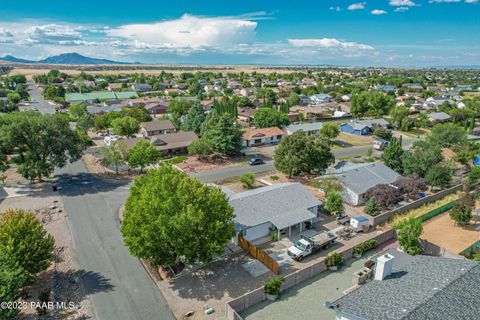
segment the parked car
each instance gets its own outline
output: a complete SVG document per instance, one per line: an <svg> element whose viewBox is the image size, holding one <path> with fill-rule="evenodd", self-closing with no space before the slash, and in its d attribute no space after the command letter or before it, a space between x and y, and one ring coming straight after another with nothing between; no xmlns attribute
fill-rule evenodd
<svg viewBox="0 0 480 320"><path fill-rule="evenodd" d="M383 150L387 147L389 142L388 141L383 139L378 139L380 140L374 140L373 144L373 148L376 150L382 151Z"/></svg>
<svg viewBox="0 0 480 320"><path fill-rule="evenodd" d="M252 166L257 165L264 164L264 160L262 158L258 157L253 157L255 158L251 158L248 162L248 164Z"/></svg>

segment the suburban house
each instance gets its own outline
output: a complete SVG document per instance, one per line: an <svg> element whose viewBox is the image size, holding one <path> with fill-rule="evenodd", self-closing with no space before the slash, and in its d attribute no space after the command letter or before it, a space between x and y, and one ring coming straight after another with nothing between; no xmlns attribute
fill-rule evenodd
<svg viewBox="0 0 480 320"><path fill-rule="evenodd" d="M181 154L187 154L188 152L187 148L199 137L193 132L173 132L175 133L163 134L149 137L153 145L162 152L163 155L167 156L171 156Z"/></svg>
<svg viewBox="0 0 480 320"><path fill-rule="evenodd" d="M142 106L147 104L150 103L160 103L162 100L158 97L139 97L141 98L132 99L128 101L128 105L132 107Z"/></svg>
<svg viewBox="0 0 480 320"><path fill-rule="evenodd" d="M118 105L112 105L104 107L105 106L97 105L91 105L86 107L86 111L91 115L99 115L107 113L111 111L122 111L123 107L124 106Z"/></svg>
<svg viewBox="0 0 480 320"><path fill-rule="evenodd" d="M153 120L155 121L144 122L141 124L140 129L140 133L145 137L149 137L159 135L168 134L176 132L176 128L170 120Z"/></svg>
<svg viewBox="0 0 480 320"><path fill-rule="evenodd" d="M451 116L444 112L435 112L428 114L428 118L431 123L434 124L446 122L450 121L451 117Z"/></svg>
<svg viewBox="0 0 480 320"><path fill-rule="evenodd" d="M148 103L144 106L148 113L152 115L165 114L167 111L169 105L169 101L167 100L161 102L155 103L157 102L149 103Z"/></svg>
<svg viewBox="0 0 480 320"><path fill-rule="evenodd" d="M328 94L316 94L309 97L310 102L309 103L313 105L315 105L327 103L332 102L332 97Z"/></svg>
<svg viewBox="0 0 480 320"><path fill-rule="evenodd" d="M342 196L345 201L353 205L360 205L369 200L364 198L364 194L371 188L381 184L391 184L397 180L400 176L400 175L379 161L374 163L362 164L351 166L338 170L335 175L338 180L342 182L344 189Z"/></svg>
<svg viewBox="0 0 480 320"><path fill-rule="evenodd" d="M347 290L347 294L333 302L326 302L325 306L335 311L337 320L397 320L438 319L448 320L467 319L478 319L480 314L480 263L464 259L455 259L420 255L412 256L394 249L390 249L372 259L374 263L373 267L361 269L362 274L371 273L374 279L358 284L359 275L353 277L355 286Z"/></svg>
<svg viewBox="0 0 480 320"><path fill-rule="evenodd" d="M303 117L308 120L315 120L326 117L329 113L329 110L324 106L294 106L290 108L291 113L292 112L297 112L303 114Z"/></svg>
<svg viewBox="0 0 480 320"><path fill-rule="evenodd" d="M269 144L277 144L286 133L282 130L277 127L268 127L270 128L247 129L243 134L243 146L247 147L252 146L264 145Z"/></svg>
<svg viewBox="0 0 480 320"><path fill-rule="evenodd" d="M241 121L249 123L249 122L253 121L253 117L256 111L256 109L252 108L243 108L237 111L237 119Z"/></svg>
<svg viewBox="0 0 480 320"><path fill-rule="evenodd" d="M285 128L286 131L288 135L290 135L300 130L304 131L307 136L318 136L320 133L320 131L323 126L323 124L319 122L315 122L317 123L294 124L290 125Z"/></svg>
<svg viewBox="0 0 480 320"><path fill-rule="evenodd" d="M352 120L347 123L342 123L340 126L340 131L342 132L359 135L367 135L373 132L376 128L382 127L387 129L388 123L385 119L379 118L381 119L359 120Z"/></svg>
<svg viewBox="0 0 480 320"><path fill-rule="evenodd" d="M318 216L318 210L322 203L314 196L300 183L280 183L230 195L229 201L234 210L235 217L234 222L236 233L244 236L246 240L251 241L259 240L263 238L270 237L271 230L276 230L280 236L283 231L291 235L292 229L300 233L303 229L303 225L305 221L315 222Z"/></svg>
<svg viewBox="0 0 480 320"><path fill-rule="evenodd" d="M151 86L147 84L143 83L139 83L135 84L132 84L131 86L132 90L137 91L149 91L151 90Z"/></svg>
<svg viewBox="0 0 480 320"><path fill-rule="evenodd" d="M109 91L120 90L123 88L123 83L110 83L107 87L107 88Z"/></svg>
<svg viewBox="0 0 480 320"><path fill-rule="evenodd" d="M132 148L137 142L142 140L146 140L152 143L155 147L161 151L163 156L170 156L182 154L186 154L188 151L187 149L190 144L198 138L194 132L174 132L176 133L165 134L153 136L131 138L122 140L126 145L128 150Z"/></svg>

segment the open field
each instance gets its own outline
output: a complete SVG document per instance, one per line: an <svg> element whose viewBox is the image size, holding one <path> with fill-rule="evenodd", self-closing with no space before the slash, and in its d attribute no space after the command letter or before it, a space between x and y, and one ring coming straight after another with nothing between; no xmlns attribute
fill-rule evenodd
<svg viewBox="0 0 480 320"><path fill-rule="evenodd" d="M475 230L480 226L478 224L474 224L464 227L456 225L454 221L449 217L449 212L447 212L424 223L423 228L424 229L421 238L449 251L455 253L459 253L480 239L480 231Z"/></svg>
<svg viewBox="0 0 480 320"><path fill-rule="evenodd" d="M341 146L342 142L346 143L346 146L361 146L372 145L372 136L362 136L340 132L340 133L336 139L336 143L340 144Z"/></svg>
<svg viewBox="0 0 480 320"><path fill-rule="evenodd" d="M44 74L53 68L70 75L78 75L83 71L93 75L98 74L130 74L135 73L154 74L158 74L163 71L170 73L177 74L188 72L194 72L199 71L203 72L230 73L237 73L244 72L249 73L254 72L267 74L275 72L280 74L293 72L294 70L281 69L256 66L238 66L216 65L207 66L205 65L200 66L192 65L117 65L67 65L24 65L22 64L12 70L9 75L24 74L29 80L34 75ZM108 70L117 66L122 70ZM100 69L105 67L105 71ZM328 73L330 71L324 70Z"/></svg>

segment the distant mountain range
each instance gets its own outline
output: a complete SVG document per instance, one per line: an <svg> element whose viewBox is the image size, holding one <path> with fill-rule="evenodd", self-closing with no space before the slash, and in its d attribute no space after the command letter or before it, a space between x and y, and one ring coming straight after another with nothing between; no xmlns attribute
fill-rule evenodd
<svg viewBox="0 0 480 320"><path fill-rule="evenodd" d="M8 55L0 58L1 61L17 63L36 64L58 64L81 65L89 65L112 64L130 64L130 63L114 61L105 59L98 59L84 56L80 54L76 53L65 53L58 55L49 57L45 59L36 61L32 60L27 60Z"/></svg>

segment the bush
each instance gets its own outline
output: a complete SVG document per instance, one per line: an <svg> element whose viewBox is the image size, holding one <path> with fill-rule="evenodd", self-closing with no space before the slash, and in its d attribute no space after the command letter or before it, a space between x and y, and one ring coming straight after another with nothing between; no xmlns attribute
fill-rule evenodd
<svg viewBox="0 0 480 320"><path fill-rule="evenodd" d="M333 253L329 254L325 260L325 263L327 267L331 267L340 266L343 264L345 259L344 256L336 252L331 252Z"/></svg>
<svg viewBox="0 0 480 320"><path fill-rule="evenodd" d="M280 290L281 286L285 280L285 278L281 276L277 276L266 281L263 287L264 289L265 294L275 295L276 296L280 294Z"/></svg>
<svg viewBox="0 0 480 320"><path fill-rule="evenodd" d="M358 245L353 248L353 253L356 254L360 254L360 255L376 247L377 245L377 241L372 239L372 240L365 241L364 243Z"/></svg>
<svg viewBox="0 0 480 320"><path fill-rule="evenodd" d="M422 248L420 238L423 228L421 220L411 216L402 220L393 227L397 230L397 237L401 246L407 254L414 255L422 253Z"/></svg>
<svg viewBox="0 0 480 320"><path fill-rule="evenodd" d="M277 175L274 175L270 176L271 180L276 181L280 179Z"/></svg>
<svg viewBox="0 0 480 320"><path fill-rule="evenodd" d="M367 201L363 212L371 216L376 216L380 214L381 212L381 208L374 196Z"/></svg>
<svg viewBox="0 0 480 320"><path fill-rule="evenodd" d="M450 213L450 217L457 223L462 226L467 225L469 224L471 219L472 219L472 209L460 203L458 203L452 210Z"/></svg>
<svg viewBox="0 0 480 320"><path fill-rule="evenodd" d="M239 177L241 178L239 179L244 189L251 189L253 188L255 183L256 177L253 173L247 173Z"/></svg>
<svg viewBox="0 0 480 320"><path fill-rule="evenodd" d="M374 198L383 209L386 209L392 205L396 204L401 201L402 197L402 193L399 189L387 184L381 184L371 188L365 193L364 197L369 198Z"/></svg>

